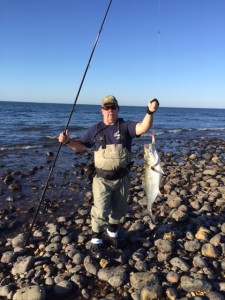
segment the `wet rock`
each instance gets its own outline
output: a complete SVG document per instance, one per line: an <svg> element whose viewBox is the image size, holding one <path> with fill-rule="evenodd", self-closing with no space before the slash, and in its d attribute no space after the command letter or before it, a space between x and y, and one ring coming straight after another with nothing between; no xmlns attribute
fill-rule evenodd
<svg viewBox="0 0 225 300"><path fill-rule="evenodd" d="M11 196L9 196L4 200L9 203L13 203L14 202L14 198Z"/></svg>
<svg viewBox="0 0 225 300"><path fill-rule="evenodd" d="M8 175L3 178L3 182L8 185L14 181L14 177L10 176L12 175Z"/></svg>
<svg viewBox="0 0 225 300"><path fill-rule="evenodd" d="M54 153L52 152L47 152L46 155L48 157L53 157L54 155Z"/></svg>
<svg viewBox="0 0 225 300"><path fill-rule="evenodd" d="M8 189L12 191L21 191L22 189L22 187L20 183L15 181L16 182L13 182L9 184L8 185Z"/></svg>
<svg viewBox="0 0 225 300"><path fill-rule="evenodd" d="M0 228L2 231L5 227L6 229L6 222L0 220Z"/></svg>

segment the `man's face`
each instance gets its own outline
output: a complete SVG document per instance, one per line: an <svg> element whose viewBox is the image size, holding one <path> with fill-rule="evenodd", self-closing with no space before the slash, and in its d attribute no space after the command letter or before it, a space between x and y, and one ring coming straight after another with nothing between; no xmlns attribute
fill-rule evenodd
<svg viewBox="0 0 225 300"><path fill-rule="evenodd" d="M102 107L101 110L103 116L103 120L106 125L111 125L115 124L118 118L119 106L111 104L111 105L109 104Z"/></svg>

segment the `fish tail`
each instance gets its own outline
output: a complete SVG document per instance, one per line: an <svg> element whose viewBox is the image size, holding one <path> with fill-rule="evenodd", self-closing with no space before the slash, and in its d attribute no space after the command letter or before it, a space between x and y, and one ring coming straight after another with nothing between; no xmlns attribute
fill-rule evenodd
<svg viewBox="0 0 225 300"><path fill-rule="evenodd" d="M149 212L150 218L152 223L155 224L155 218L152 213L152 211Z"/></svg>
<svg viewBox="0 0 225 300"><path fill-rule="evenodd" d="M152 209L151 205L148 205L148 209L150 218L152 223L155 224L155 217L153 216Z"/></svg>

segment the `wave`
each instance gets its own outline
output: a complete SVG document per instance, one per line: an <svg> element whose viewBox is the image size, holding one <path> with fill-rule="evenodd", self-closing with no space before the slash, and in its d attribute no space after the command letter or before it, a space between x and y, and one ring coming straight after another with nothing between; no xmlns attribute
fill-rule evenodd
<svg viewBox="0 0 225 300"><path fill-rule="evenodd" d="M58 136L51 136L49 135L45 137L46 139L55 141L56 139L58 142ZM71 134L71 138L80 138L77 136L72 136Z"/></svg>
<svg viewBox="0 0 225 300"><path fill-rule="evenodd" d="M32 149L41 148L44 147L40 145L36 145L28 146L30 145L23 146L25 145L21 146L23 145L19 146L21 145L15 145L17 146L5 147L0 147L0 151L4 151L8 150L6 151L21 150L27 150Z"/></svg>
<svg viewBox="0 0 225 300"><path fill-rule="evenodd" d="M55 140L59 138L55 136L49 136L51 135L45 137L48 139L53 140Z"/></svg>
<svg viewBox="0 0 225 300"><path fill-rule="evenodd" d="M160 128L157 132L157 129L151 131L157 136L161 136L165 135L166 136L169 134L179 135L184 134L185 136L185 133L188 134L188 132L203 132L203 131L208 133L209 135L214 134L221 134L221 132L224 132L225 134L225 128L209 128L206 127L202 128L178 128L174 129L160 130ZM143 135L144 137L149 136L149 132Z"/></svg>
<svg viewBox="0 0 225 300"><path fill-rule="evenodd" d="M225 131L225 128L199 128L197 129L194 130L201 131Z"/></svg>
<svg viewBox="0 0 225 300"><path fill-rule="evenodd" d="M36 126L24 127L19 130L22 132L29 132L33 131L36 132L40 132L42 130L46 130L50 128L50 126L48 125L38 125L38 127Z"/></svg>

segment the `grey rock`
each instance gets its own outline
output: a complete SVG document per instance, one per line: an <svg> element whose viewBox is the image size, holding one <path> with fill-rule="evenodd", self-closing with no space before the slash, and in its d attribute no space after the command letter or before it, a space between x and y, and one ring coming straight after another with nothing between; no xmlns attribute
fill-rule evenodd
<svg viewBox="0 0 225 300"><path fill-rule="evenodd" d="M0 297L7 297L9 293L13 291L13 289L14 289L12 285L3 285L5 286L0 286Z"/></svg>
<svg viewBox="0 0 225 300"><path fill-rule="evenodd" d="M26 257L19 262L16 262L13 267L11 272L12 272L13 275L20 274L22 274L29 271L33 265L34 263L34 258L31 256L27 256L29 257Z"/></svg>
<svg viewBox="0 0 225 300"><path fill-rule="evenodd" d="M208 282L203 280L191 278L187 278L186 280L181 280L181 285L182 289L186 291L187 292L202 292L206 293L212 290L212 286L211 283Z"/></svg>
<svg viewBox="0 0 225 300"><path fill-rule="evenodd" d="M175 210L172 214L172 216L170 216L178 222L187 220L188 216L188 215L187 213L180 210Z"/></svg>
<svg viewBox="0 0 225 300"><path fill-rule="evenodd" d="M97 275L99 269L99 265L97 263L95 259L90 256L86 256L84 259L84 266L87 272L94 275Z"/></svg>
<svg viewBox="0 0 225 300"><path fill-rule="evenodd" d="M54 286L55 284L54 279L50 277L48 277L47 279L46 277L45 284L49 286Z"/></svg>
<svg viewBox="0 0 225 300"><path fill-rule="evenodd" d="M70 281L64 280L60 282L59 282L54 286L53 291L56 297L61 298L59 297L64 297L70 294L71 294L72 290L73 290L74 286Z"/></svg>
<svg viewBox="0 0 225 300"><path fill-rule="evenodd" d="M209 300L225 300L225 298L221 293L213 291L212 291L208 293L207 292L207 296Z"/></svg>
<svg viewBox="0 0 225 300"><path fill-rule="evenodd" d="M158 284L154 285L149 285L142 288L140 295L140 299L143 300L151 300L162 299L163 292L162 291L162 287Z"/></svg>
<svg viewBox="0 0 225 300"><path fill-rule="evenodd" d="M4 253L3 253L1 258L1 262L4 263L10 264L11 263L15 261L16 257L13 251L8 251Z"/></svg>
<svg viewBox="0 0 225 300"><path fill-rule="evenodd" d="M166 276L167 281L170 283L178 283L180 278L180 275L178 273L171 271L169 271Z"/></svg>
<svg viewBox="0 0 225 300"><path fill-rule="evenodd" d="M64 236L61 241L62 244L65 245L69 244L71 241L71 237L67 236Z"/></svg>
<svg viewBox="0 0 225 300"><path fill-rule="evenodd" d="M188 271L190 268L188 264L181 258L179 257L174 257L176 258L172 258L170 261L170 262L172 265L173 266L178 268L183 271Z"/></svg>
<svg viewBox="0 0 225 300"><path fill-rule="evenodd" d="M207 263L206 259L198 256L195 256L193 259L193 263L194 267L197 267L202 269L208 267L208 263Z"/></svg>
<svg viewBox="0 0 225 300"><path fill-rule="evenodd" d="M184 248L185 250L190 252L194 252L198 251L201 247L201 245L199 241L195 239L195 240L190 241L186 241L184 244Z"/></svg>
<svg viewBox="0 0 225 300"><path fill-rule="evenodd" d="M57 253L61 250L62 246L60 243L52 243L48 245L45 250L48 252L52 252Z"/></svg>
<svg viewBox="0 0 225 300"><path fill-rule="evenodd" d="M42 286L34 285L36 286L31 286L19 289L14 295L13 298L13 300L45 300L46 298L46 294L45 290Z"/></svg>
<svg viewBox="0 0 225 300"><path fill-rule="evenodd" d="M1 219L0 222L0 229L3 230L6 226L6 222L2 221Z"/></svg>
<svg viewBox="0 0 225 300"><path fill-rule="evenodd" d="M84 286L86 282L85 277L83 275L79 274L75 274L69 279L73 282L80 288L84 287Z"/></svg>
<svg viewBox="0 0 225 300"><path fill-rule="evenodd" d="M201 252L203 256L214 258L218 258L218 257L220 254L220 252L218 248L213 245L209 243L205 243L205 245L204 243L201 249Z"/></svg>
<svg viewBox="0 0 225 300"><path fill-rule="evenodd" d="M110 285L114 287L118 287L123 285L125 284L127 280L127 276L126 271L123 267L110 267L108 268L100 269L97 274L99 279L105 281L107 281Z"/></svg>
<svg viewBox="0 0 225 300"><path fill-rule="evenodd" d="M18 248L16 247L22 248L24 247L26 239L26 235L24 234L19 234L19 235L12 239L11 243L12 243L13 248Z"/></svg>
<svg viewBox="0 0 225 300"><path fill-rule="evenodd" d="M58 226L59 228L58 224L51 223L47 223L49 224L46 224L46 227L49 229L47 231L51 234L56 233L58 230Z"/></svg>
<svg viewBox="0 0 225 300"><path fill-rule="evenodd" d="M140 231L144 230L144 224L139 220L137 221L136 221L133 223L131 225L128 231Z"/></svg>
<svg viewBox="0 0 225 300"><path fill-rule="evenodd" d="M142 272L132 273L130 276L130 283L132 287L133 288L137 289L141 289L146 286L149 285L154 286L159 284L159 280L157 276L156 275L151 273L148 271L146 272Z"/></svg>
<svg viewBox="0 0 225 300"><path fill-rule="evenodd" d="M73 263L75 263L77 265L82 264L84 259L84 255L81 253L76 253L73 257Z"/></svg>
<svg viewBox="0 0 225 300"><path fill-rule="evenodd" d="M169 240L168 240L158 239L160 240L156 240L155 243L155 244L158 249L158 251L165 253L171 253L174 247L173 242Z"/></svg>
<svg viewBox="0 0 225 300"><path fill-rule="evenodd" d="M216 176L217 172L218 171L214 168L215 169L205 169L203 172L204 175Z"/></svg>

